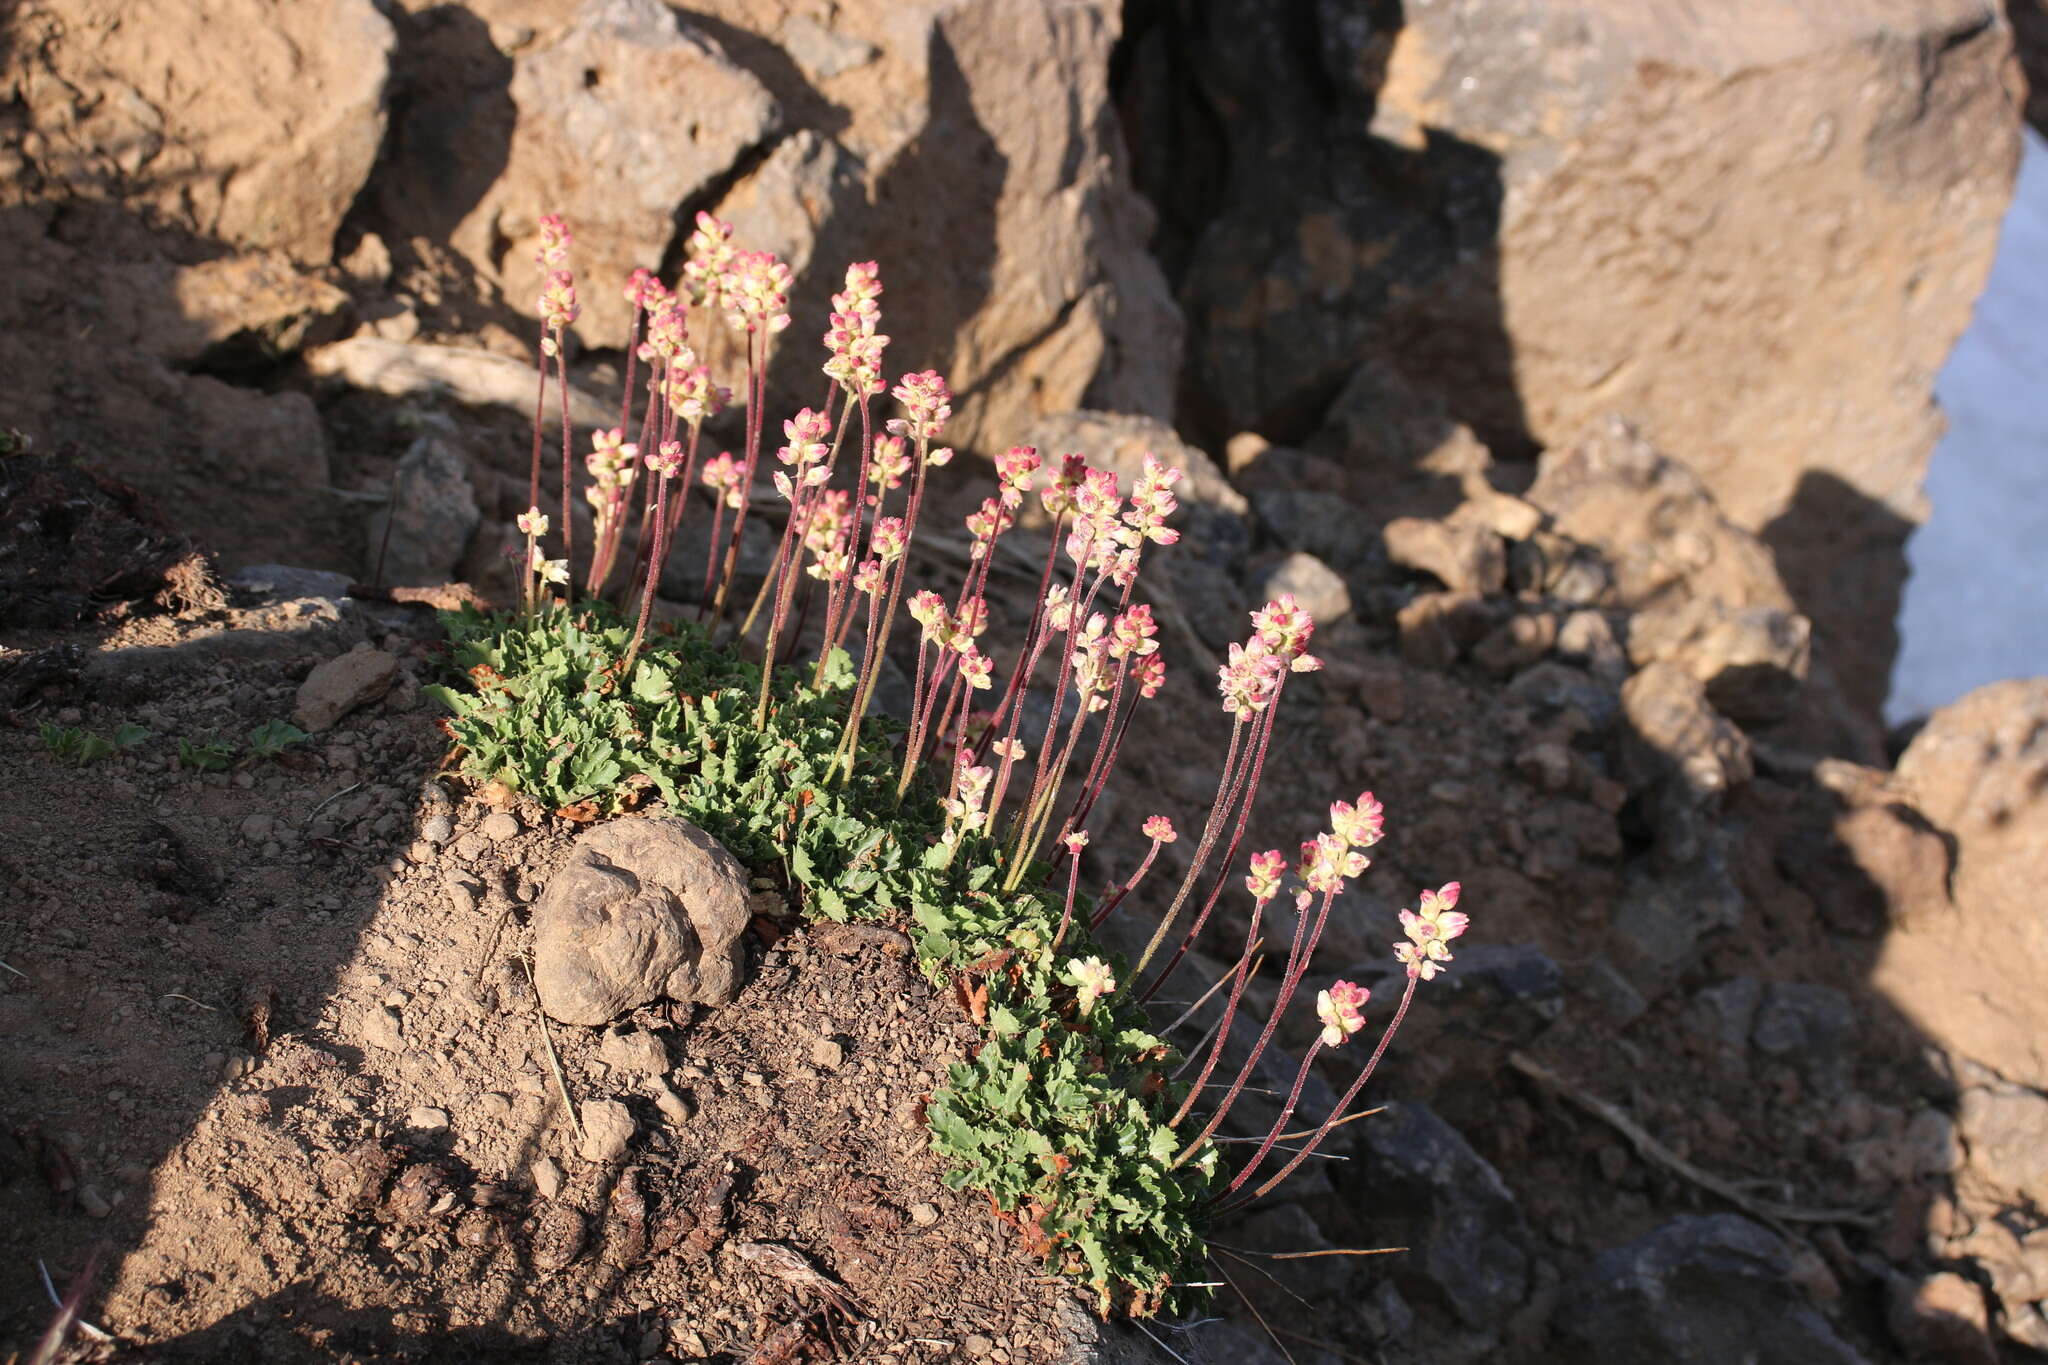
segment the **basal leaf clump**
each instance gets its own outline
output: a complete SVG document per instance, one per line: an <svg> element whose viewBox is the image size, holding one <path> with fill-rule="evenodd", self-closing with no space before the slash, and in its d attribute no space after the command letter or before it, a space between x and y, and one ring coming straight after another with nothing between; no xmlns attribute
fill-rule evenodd
<svg viewBox="0 0 2048 1365"><path fill-rule="evenodd" d="M990 1023L990 1043L933 1097L928 1112L936 1143L953 1162L952 1185L987 1190L1041 1249L1107 1293L1121 1286L1157 1296L1186 1277L1199 1255L1198 1214L1214 1156L1177 1172L1171 1162L1180 1145L1165 1120L1172 1055L1128 1003L1109 1009L1059 982L1052 945L1062 905L1046 888L1043 864L1005 893L992 840L944 843L947 815L927 782L897 800L898 765L886 723L867 727L850 770L831 781L853 674L843 655L817 688L796 669L775 678L765 724L754 725L759 671L688 622L649 635L630 674L621 665L633 628L602 603L527 618L462 611L445 615L453 669L466 681L428 689L454 713L445 726L461 749L464 770L586 819L652 800L706 829L755 870L784 873L807 913L835 920L905 921L927 973L940 982L967 971L982 979L975 1007ZM1070 927L1063 954L1100 955L1087 931Z"/></svg>
<svg viewBox="0 0 2048 1365"><path fill-rule="evenodd" d="M574 545L566 350L579 310L566 226L543 218L540 372L518 609L448 615L452 680L437 689L464 774L527 794L571 821L596 820L655 803L709 830L758 873L780 873L809 916L901 923L932 980L948 984L987 1036L926 1106L935 1146L950 1160L952 1184L985 1191L1050 1265L1089 1284L1102 1307L1154 1312L1199 1275L1207 1224L1273 1189L1346 1117L1424 982L1440 971L1467 922L1451 882L1403 913L1405 988L1370 1057L1333 1112L1311 1127L1276 1174L1250 1185L1293 1118L1311 1064L1366 1028L1369 991L1341 980L1316 994L1321 1031L1265 1139L1227 1178L1215 1138L1304 980L1335 900L1367 867L1385 815L1370 793L1330 806L1330 825L1289 860L1276 848L1239 859L1289 679L1322 666L1309 649L1316 623L1287 595L1264 604L1219 671L1218 692L1232 726L1217 789L1192 837L1194 852L1134 964L1100 948L1093 932L1137 891L1178 829L1164 813L1141 822L1151 848L1137 868L1092 899L1079 888L1096 809L1139 704L1159 696L1167 675L1150 606L1134 597L1145 552L1174 544L1179 472L1148 456L1130 489L1080 456L1013 447L994 460L998 490L967 518L968 568L936 585L907 590L929 471L949 462L950 389L935 370L885 380L876 264L851 265L825 331L827 401L785 420L771 480L782 530L766 583L744 613L733 596L741 537L757 495L770 341L787 327L788 271L770 254L735 249L729 225L701 214L674 288L639 270L624 290L635 309L621 417L585 457L595 545ZM1153 1025L1146 1007L1187 958L1241 867L1252 904L1241 946L1227 953L1222 1018L1183 1058ZM1002 539L1034 496L1051 528L1023 634L1006 649L988 640L990 571ZM697 359L690 327L705 313L740 332L745 354L743 450L699 462L703 426L734 398ZM655 624L655 592L695 488L712 516L696 620ZM1224 1068L1233 1021L1260 958L1267 907L1284 894L1294 905L1274 1006L1248 1055ZM868 717L900 612L917 626L907 723ZM539 504L550 363L563 396L559 556ZM1026 702L1041 689L1050 717L1026 730ZM902 415L881 420L873 405L886 392ZM635 421L636 363L647 397Z"/></svg>

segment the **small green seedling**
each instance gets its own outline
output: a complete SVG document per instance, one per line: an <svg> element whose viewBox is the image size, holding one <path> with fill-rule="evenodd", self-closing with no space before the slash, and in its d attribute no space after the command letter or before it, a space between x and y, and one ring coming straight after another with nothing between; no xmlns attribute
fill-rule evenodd
<svg viewBox="0 0 2048 1365"><path fill-rule="evenodd" d="M151 730L139 724L130 722L121 724L115 731L112 740L115 748L124 752L137 748L154 737Z"/></svg>
<svg viewBox="0 0 2048 1365"><path fill-rule="evenodd" d="M228 767L235 753L235 747L231 742L218 739L210 734L202 741L196 742L181 738L178 742L179 761L182 765L206 771L223 771Z"/></svg>
<svg viewBox="0 0 2048 1365"><path fill-rule="evenodd" d="M105 738L76 727L60 727L46 721L39 728L39 735L52 755L75 766L83 767L115 751L116 746Z"/></svg>
<svg viewBox="0 0 2048 1365"><path fill-rule="evenodd" d="M312 736L288 722L272 718L248 732L247 739L250 750L256 757L273 757L287 748L306 742Z"/></svg>

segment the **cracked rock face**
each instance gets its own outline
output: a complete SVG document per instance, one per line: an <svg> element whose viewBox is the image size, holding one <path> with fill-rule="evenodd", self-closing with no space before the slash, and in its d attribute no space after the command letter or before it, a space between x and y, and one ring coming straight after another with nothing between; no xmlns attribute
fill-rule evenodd
<svg viewBox="0 0 2048 1365"><path fill-rule="evenodd" d="M563 1024L603 1025L623 1013L660 998L716 1005L729 1002L739 990L743 967L739 936L748 921L746 871L716 840L686 820L665 818L612 820L579 837L571 860L546 887L533 915L535 982L544 1011Z"/></svg>

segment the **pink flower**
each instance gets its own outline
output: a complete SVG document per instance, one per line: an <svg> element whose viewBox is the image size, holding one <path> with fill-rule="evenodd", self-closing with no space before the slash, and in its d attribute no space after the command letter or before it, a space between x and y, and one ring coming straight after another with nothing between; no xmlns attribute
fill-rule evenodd
<svg viewBox="0 0 2048 1365"><path fill-rule="evenodd" d="M1304 652L1315 628L1313 618L1299 606L1292 595L1283 593L1252 614L1255 631L1270 650L1289 658L1300 655Z"/></svg>
<svg viewBox="0 0 2048 1365"><path fill-rule="evenodd" d="M1460 882L1449 882L1437 891L1423 891L1418 912L1402 910L1399 915L1407 940L1395 945L1396 958L1408 966L1410 974L1428 981L1440 970L1439 964L1453 960L1447 944L1465 932L1469 922L1468 916L1454 909L1461 891Z"/></svg>
<svg viewBox="0 0 2048 1365"><path fill-rule="evenodd" d="M905 524L902 517L879 517L874 524L871 540L871 548L883 564L893 563L903 555L906 545Z"/></svg>
<svg viewBox="0 0 2048 1365"><path fill-rule="evenodd" d="M543 270L557 269L567 261L567 250L573 238L561 215L549 214L539 218L539 244L535 258Z"/></svg>
<svg viewBox="0 0 2048 1365"><path fill-rule="evenodd" d="M946 620L947 616L942 597L937 592L927 589L914 594L908 605L909 614L929 634L937 628L939 622Z"/></svg>
<svg viewBox="0 0 2048 1365"><path fill-rule="evenodd" d="M707 462L699 477L703 485L713 491L715 497L727 507L737 509L743 502L740 486L744 472L730 452L721 452L719 456Z"/></svg>
<svg viewBox="0 0 2048 1365"><path fill-rule="evenodd" d="M1062 976L1062 980L1077 989L1077 1006L1080 1013L1086 1015L1097 1000L1114 992L1116 985L1112 971L1099 956L1085 959L1070 959Z"/></svg>
<svg viewBox="0 0 2048 1365"><path fill-rule="evenodd" d="M708 213L700 210L695 219L696 226L686 245L688 255L683 267L681 284L687 287L695 303L713 308L722 302L727 268L735 253L730 241L733 229L732 224L718 220Z"/></svg>
<svg viewBox="0 0 2048 1365"><path fill-rule="evenodd" d="M728 311L728 319L735 328L747 331L779 332L788 326L787 296L792 280L791 271L772 253L760 250L732 254L718 285Z"/></svg>
<svg viewBox="0 0 2048 1365"><path fill-rule="evenodd" d="M1174 842L1177 838L1177 831L1169 818L1163 815L1153 815L1144 821L1142 831L1147 837L1161 844Z"/></svg>
<svg viewBox="0 0 2048 1365"><path fill-rule="evenodd" d="M1340 894L1344 888L1344 881L1362 874L1369 864L1364 855L1351 849L1337 835L1322 832L1314 840L1301 843L1298 870L1304 884L1314 891L1327 895Z"/></svg>
<svg viewBox="0 0 2048 1365"><path fill-rule="evenodd" d="M993 659L981 653L971 642L964 651L959 667L961 676L971 690L985 690L991 686L993 666Z"/></svg>
<svg viewBox="0 0 2048 1365"><path fill-rule="evenodd" d="M1132 655L1147 656L1159 649L1156 639L1157 630L1149 604L1136 604L1115 618L1111 628L1112 643L1111 650L1112 657L1121 658Z"/></svg>
<svg viewBox="0 0 2048 1365"><path fill-rule="evenodd" d="M1155 697L1164 684L1166 668L1163 656L1157 652L1139 659L1132 669L1132 677L1140 689L1141 697L1148 699Z"/></svg>
<svg viewBox="0 0 2048 1365"><path fill-rule="evenodd" d="M684 450L680 442L666 441L660 444L657 453L646 458L647 466L663 479L675 476L682 468L684 457Z"/></svg>
<svg viewBox="0 0 2048 1365"><path fill-rule="evenodd" d="M912 464L902 437L883 435L875 439L870 459L869 478L878 491L885 492L900 487L904 477L910 472Z"/></svg>
<svg viewBox="0 0 2048 1365"><path fill-rule="evenodd" d="M1079 854L1088 844L1090 840L1086 830L1076 830L1065 835L1063 841L1071 854Z"/></svg>
<svg viewBox="0 0 2048 1365"><path fill-rule="evenodd" d="M944 378L934 369L904 375L891 394L903 404L908 414L907 419L893 419L887 424L890 433L928 443L937 439L951 415L950 392ZM942 463L933 451L932 463ZM948 449L946 459L952 458Z"/></svg>
<svg viewBox="0 0 2048 1365"><path fill-rule="evenodd" d="M1369 791L1360 794L1356 806L1342 801L1332 803L1330 810L1332 829L1349 845L1359 848L1371 847L1382 838L1385 813L1382 806Z"/></svg>
<svg viewBox="0 0 2048 1365"><path fill-rule="evenodd" d="M573 275L565 270L555 270L547 276L537 303L537 309L546 327L552 331L560 331L573 324L581 314Z"/></svg>
<svg viewBox="0 0 2048 1365"><path fill-rule="evenodd" d="M1278 849L1252 854L1245 886L1262 905L1278 894L1287 868L1286 860Z"/></svg>
<svg viewBox="0 0 2048 1365"><path fill-rule="evenodd" d="M633 269L622 292L624 299L643 311L649 308L666 292L653 272L643 267Z"/></svg>
<svg viewBox="0 0 2048 1365"><path fill-rule="evenodd" d="M1321 1037L1324 1046L1333 1047L1340 1046L1352 1035L1360 1031L1365 1024L1363 1008L1370 998L1369 990L1354 983L1340 980L1333 983L1332 987L1318 993L1317 1012L1324 1025Z"/></svg>
<svg viewBox="0 0 2048 1365"><path fill-rule="evenodd" d="M1234 643L1229 646L1228 659L1218 670L1219 688L1226 712L1243 720L1264 710L1277 694L1284 668L1280 661L1257 635L1243 645Z"/></svg>
<svg viewBox="0 0 2048 1365"><path fill-rule="evenodd" d="M527 512L521 513L516 519L516 525L520 532L530 537L546 536L550 525L549 518L536 507L530 507Z"/></svg>

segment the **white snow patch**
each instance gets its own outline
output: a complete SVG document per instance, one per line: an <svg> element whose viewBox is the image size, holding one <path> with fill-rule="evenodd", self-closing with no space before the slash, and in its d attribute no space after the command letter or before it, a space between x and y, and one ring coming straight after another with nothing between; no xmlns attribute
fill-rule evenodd
<svg viewBox="0 0 2048 1365"><path fill-rule="evenodd" d="M1893 724L1926 714L1985 684L2007 678L2048 675L2048 143L2028 127L2018 185L1989 280L1974 317L1938 379L1935 391L1949 422L1926 479L1932 517L1907 542L1910 571L1899 616L1901 642L1885 712Z"/></svg>

